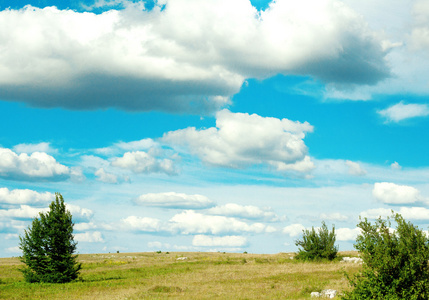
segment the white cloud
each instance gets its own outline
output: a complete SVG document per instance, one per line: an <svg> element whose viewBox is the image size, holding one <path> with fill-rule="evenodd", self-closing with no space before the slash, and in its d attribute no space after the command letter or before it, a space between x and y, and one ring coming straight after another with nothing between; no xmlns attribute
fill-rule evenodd
<svg viewBox="0 0 429 300"><path fill-rule="evenodd" d="M75 205L67 203L66 204L66 209L69 210L72 215L73 219L73 221L78 221L82 222L83 221L87 221L91 219L93 215L93 211L89 209L80 207L80 206Z"/></svg>
<svg viewBox="0 0 429 300"><path fill-rule="evenodd" d="M136 151L132 152L127 152L121 157L114 159L111 164L112 166L124 169L128 169L135 173L164 173L168 175L173 175L177 174L174 163L171 159L158 159L150 154L142 151Z"/></svg>
<svg viewBox="0 0 429 300"><path fill-rule="evenodd" d="M79 231L85 231L98 228L98 226L92 222L87 223L83 222L84 223L80 222L82 223L76 223L74 226L74 230Z"/></svg>
<svg viewBox="0 0 429 300"><path fill-rule="evenodd" d="M98 180L105 183L118 183L118 179L117 176L111 173L107 172L102 168L100 168L94 173L97 177L97 181Z"/></svg>
<svg viewBox="0 0 429 300"><path fill-rule="evenodd" d="M72 175L72 171L67 167L58 163L52 156L42 152L35 152L30 155L25 153L17 154L10 149L0 148L0 177L7 179L22 180L63 180L68 178Z"/></svg>
<svg viewBox="0 0 429 300"><path fill-rule="evenodd" d="M429 115L429 109L428 105L424 104L404 104L402 101L397 104L393 105L386 109L378 111L379 114L384 117L387 121L392 122L399 122L406 119L418 117L424 117Z"/></svg>
<svg viewBox="0 0 429 300"><path fill-rule="evenodd" d="M391 164L391 169L394 170L401 170L402 168L399 164L399 163L395 161L395 162Z"/></svg>
<svg viewBox="0 0 429 300"><path fill-rule="evenodd" d="M153 241L155 242L148 242L147 245L149 248L166 249L170 249L171 247L171 245L167 243L162 243L158 241Z"/></svg>
<svg viewBox="0 0 429 300"><path fill-rule="evenodd" d="M357 236L361 233L361 229L359 228L352 229L348 228L337 228L339 229L335 229L336 236L336 240L339 241L352 241L356 240Z"/></svg>
<svg viewBox="0 0 429 300"><path fill-rule="evenodd" d="M22 253L21 249L17 246L13 247L10 247L6 249L6 252L11 253Z"/></svg>
<svg viewBox="0 0 429 300"><path fill-rule="evenodd" d="M232 113L227 110L222 110L216 114L216 127L201 130L197 130L192 127L166 133L161 140L174 145L185 146L189 148L191 152L207 163L219 166L235 168L239 168L255 164L268 164L279 170L292 170L300 172L308 172L314 167L312 162L307 161L307 148L303 141L306 132L311 132L314 128L308 123L293 122L287 119L265 118L254 114L250 115L246 113Z"/></svg>
<svg viewBox="0 0 429 300"><path fill-rule="evenodd" d="M345 164L348 166L349 170L348 169L349 174L357 176L362 176L366 175L367 172L363 169L359 163L354 162L347 160L346 159Z"/></svg>
<svg viewBox="0 0 429 300"><path fill-rule="evenodd" d="M0 217L4 217L22 219L32 219L38 216L40 212L46 213L49 209L47 208L36 208L26 205L20 205L20 208L3 210L0 210Z"/></svg>
<svg viewBox="0 0 429 300"><path fill-rule="evenodd" d="M205 247L242 247L246 245L247 241L246 237L240 236L229 236L217 237L213 237L202 235L197 235L193 237L192 245L198 247L198 246Z"/></svg>
<svg viewBox="0 0 429 300"><path fill-rule="evenodd" d="M214 207L206 211L208 214L219 215L249 219L258 219L268 221L277 221L278 219L277 215L272 212L263 210L258 207L249 205L244 206L233 203L229 203L224 205Z"/></svg>
<svg viewBox="0 0 429 300"><path fill-rule="evenodd" d="M162 225L160 220L154 218L144 217L130 216L126 218L121 220L121 222L124 228L128 230L138 231L145 232L157 232L161 230L161 225Z"/></svg>
<svg viewBox="0 0 429 300"><path fill-rule="evenodd" d="M142 10L142 5L130 3L125 10L111 10L101 14L83 13L49 7L42 9L28 6L20 10L5 10L0 12L0 43L9 45L4 50L0 59L0 97L46 107L63 107L77 109L91 109L99 107L117 107L125 109L182 111L187 110L207 111L216 109L228 102L229 97L238 92L245 78L264 78L278 73L314 76L326 82L342 83L374 84L389 75L380 39L366 25L364 20L341 2L334 0L273 1L265 11L259 12L246 0L237 1L221 0L168 0L163 11L157 6L150 11Z"/></svg>
<svg viewBox="0 0 429 300"><path fill-rule="evenodd" d="M93 232L78 233L74 235L74 239L79 242L87 242L91 243L104 242L101 232L97 231Z"/></svg>
<svg viewBox="0 0 429 300"><path fill-rule="evenodd" d="M15 239L19 239L19 235L17 234L6 234L5 237L6 240Z"/></svg>
<svg viewBox="0 0 429 300"><path fill-rule="evenodd" d="M214 202L205 196L196 194L192 195L185 194L183 193L167 192L165 193L150 193L139 196L135 201L138 205L148 206L170 208L196 209L203 209L208 208L214 206Z"/></svg>
<svg viewBox="0 0 429 300"><path fill-rule="evenodd" d="M55 194L48 192L40 193L27 189L18 189L10 190L7 188L0 188L0 204L22 204L41 205L45 205L55 200Z"/></svg>
<svg viewBox="0 0 429 300"><path fill-rule="evenodd" d="M112 146L108 147L95 149L95 152L100 154L107 155L117 154L120 153L133 151L148 150L159 145L156 142L149 138L147 138L142 140L127 142L120 142L116 143Z"/></svg>
<svg viewBox="0 0 429 300"><path fill-rule="evenodd" d="M419 190L413 187L404 185L398 185L393 183L385 182L374 183L374 187L372 193L375 199L381 202L389 204L410 204L418 202L426 200L420 194Z"/></svg>
<svg viewBox="0 0 429 300"><path fill-rule="evenodd" d="M347 221L349 218L346 216L339 213L331 213L327 214L323 213L321 214L320 215L320 219L324 220L333 221Z"/></svg>
<svg viewBox="0 0 429 300"><path fill-rule="evenodd" d="M170 219L170 230L174 231L178 231L182 234L224 234L248 232L254 233L273 232L276 230L271 226L267 226L261 223L248 224L233 218L221 216L211 216L202 214L189 210L177 214Z"/></svg>
<svg viewBox="0 0 429 300"><path fill-rule="evenodd" d="M404 219L409 220L421 220L425 221L429 220L429 209L421 207L402 207L398 210L394 211L401 214ZM388 209L380 208L378 209L371 209L361 212L361 216L370 219L375 219L379 217L385 218L391 216L392 210Z"/></svg>
<svg viewBox="0 0 429 300"><path fill-rule="evenodd" d="M55 153L59 152L55 149L51 148L50 143L44 142L36 144L19 144L13 147L13 150L17 153L25 153L30 154L36 152Z"/></svg>
<svg viewBox="0 0 429 300"><path fill-rule="evenodd" d="M288 235L291 237L295 237L302 234L305 229L305 227L301 224L292 224L283 228L283 233Z"/></svg>

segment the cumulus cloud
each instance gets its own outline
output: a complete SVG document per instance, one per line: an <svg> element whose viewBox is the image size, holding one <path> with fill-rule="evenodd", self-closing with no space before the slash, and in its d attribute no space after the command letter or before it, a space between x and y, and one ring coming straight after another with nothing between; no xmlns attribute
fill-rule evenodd
<svg viewBox="0 0 429 300"><path fill-rule="evenodd" d="M429 115L429 109L428 105L424 104L406 104L402 101L398 103L383 110L377 112L382 116L389 122L399 122L406 119L418 117L424 117Z"/></svg>
<svg viewBox="0 0 429 300"><path fill-rule="evenodd" d="M352 229L348 228L337 228L339 229L335 229L336 236L336 240L339 241L355 241L357 237L361 232L361 229L359 228Z"/></svg>
<svg viewBox="0 0 429 300"><path fill-rule="evenodd" d="M331 213L327 214L323 213L319 215L322 220L335 221L347 221L349 218L346 216L339 213Z"/></svg>
<svg viewBox="0 0 429 300"><path fill-rule="evenodd" d="M80 222L87 221L91 219L93 215L93 211L89 209L80 207L80 206L75 205L67 203L66 204L66 209L69 210L73 217L73 220L76 221Z"/></svg>
<svg viewBox="0 0 429 300"><path fill-rule="evenodd" d="M208 208L214 206L214 202L205 196L196 194L192 195L185 194L183 193L167 192L165 193L150 193L139 196L135 201L138 205L148 206L168 208L185 209L203 209Z"/></svg>
<svg viewBox="0 0 429 300"><path fill-rule="evenodd" d="M129 170L135 173L164 173L168 175L176 175L177 173L173 160L169 159L159 159L153 156L149 153L141 151L135 151L133 152L127 152L121 157L114 159L111 163L112 166L120 168Z"/></svg>
<svg viewBox="0 0 429 300"><path fill-rule="evenodd" d="M94 173L99 181L106 183L118 183L118 177L114 174L107 172L102 168L100 168Z"/></svg>
<svg viewBox="0 0 429 300"><path fill-rule="evenodd" d="M147 138L142 140L127 142L119 142L109 147L107 147L95 149L95 152L99 154L108 155L116 154L120 153L133 151L148 150L154 147L158 146L158 144L153 140L149 138Z"/></svg>
<svg viewBox="0 0 429 300"><path fill-rule="evenodd" d="M328 83L347 84L374 84L390 75L384 60L385 53L380 40L366 25L361 17L338 0L273 1L265 11L257 11L248 0L233 1L223 0L166 0L164 9L157 5L151 10L142 10L143 5L127 5L125 10L110 10L101 14L85 13L48 7L42 9L30 6L17 10L5 10L0 12L0 43L8 45L4 50L0 59L0 98L15 101L23 101L40 107L62 107L74 109L89 109L115 107L130 110L202 111L213 111L226 104L231 96L238 92L246 78L263 78L279 73L286 74L310 75Z"/></svg>
<svg viewBox="0 0 429 300"><path fill-rule="evenodd" d="M403 185L398 185L393 183L385 182L374 183L374 187L372 193L375 199L381 202L389 204L410 204L418 202L427 200L420 195L420 191L414 187Z"/></svg>
<svg viewBox="0 0 429 300"><path fill-rule="evenodd" d="M95 229L99 227L94 223L92 222L82 222L80 223L76 223L74 226L74 230L79 231L85 231Z"/></svg>
<svg viewBox="0 0 429 300"><path fill-rule="evenodd" d="M86 242L93 243L100 242L104 242L101 232L97 231L93 232L78 233L74 235L74 239L79 242Z"/></svg>
<svg viewBox="0 0 429 300"><path fill-rule="evenodd" d="M216 237L212 237L204 235L197 235L193 237L192 245L197 247L201 246L202 247L242 247L246 245L247 241L246 237L240 236L230 236Z"/></svg>
<svg viewBox="0 0 429 300"><path fill-rule="evenodd" d="M0 204L22 204L41 205L45 205L55 200L55 194L48 192L40 193L32 190L26 189L18 189L10 190L7 188L0 188Z"/></svg>
<svg viewBox="0 0 429 300"><path fill-rule="evenodd" d="M128 230L146 232L157 232L161 230L162 225L160 220L153 218L145 217L129 216L129 217L122 219L121 222L124 228Z"/></svg>
<svg viewBox="0 0 429 300"><path fill-rule="evenodd" d="M249 219L271 221L277 221L278 219L277 215L272 212L263 210L258 207L249 205L245 206L240 205L233 203L229 203L224 205L214 207L206 211L208 214L219 215Z"/></svg>
<svg viewBox="0 0 429 300"><path fill-rule="evenodd" d="M14 218L17 219L32 219L38 216L40 212L46 213L49 209L47 208L36 208L26 205L21 205L19 206L21 207L12 209L0 210L0 217Z"/></svg>
<svg viewBox="0 0 429 300"><path fill-rule="evenodd" d="M362 176L366 175L366 171L363 169L359 163L354 162L347 160L346 159L345 163L349 169L348 170L349 174L357 176Z"/></svg>
<svg viewBox="0 0 429 300"><path fill-rule="evenodd" d="M250 224L237 220L238 219L222 216L213 216L201 214L190 210L187 210L172 217L169 222L170 230L179 232L183 234L212 234L217 235L221 234L238 233L248 232L253 233L273 232L276 230L271 226L267 226L261 223L256 223Z"/></svg>
<svg viewBox="0 0 429 300"><path fill-rule="evenodd" d="M391 164L391 169L394 170L400 170L402 169L402 165L401 167L398 162L395 161L395 162Z"/></svg>
<svg viewBox="0 0 429 300"><path fill-rule="evenodd" d="M13 147L13 150L17 153L25 153L30 154L34 152L56 153L59 152L55 149L51 148L50 143L44 142L36 144L19 144Z"/></svg>
<svg viewBox="0 0 429 300"><path fill-rule="evenodd" d="M400 210L394 210L403 216L405 220L420 220L425 221L429 220L429 209L422 207L401 207ZM365 218L371 219L375 219L380 217L385 218L391 216L392 210L381 208L376 209L371 209L361 212L361 216Z"/></svg>
<svg viewBox="0 0 429 300"><path fill-rule="evenodd" d="M306 132L311 132L314 128L308 123L293 122L287 119L265 118L254 114L250 115L246 113L232 113L226 109L216 113L216 127L198 130L193 127L166 133L162 140L173 145L188 147L191 153L198 156L204 162L213 165L234 168L240 168L255 164L267 164L280 171L289 170L300 172L308 172L315 167L307 155L307 148L303 141Z"/></svg>
<svg viewBox="0 0 429 300"><path fill-rule="evenodd" d="M0 148L0 177L5 179L22 180L32 181L39 180L64 180L73 175L77 175L76 170L72 170L66 166L60 164L51 156L42 152L35 152L30 155L25 153L17 154L11 150L6 148Z"/></svg>
<svg viewBox="0 0 429 300"><path fill-rule="evenodd" d="M292 224L283 228L283 233L288 235L291 237L295 237L302 234L305 229L305 227L301 224Z"/></svg>
<svg viewBox="0 0 429 300"><path fill-rule="evenodd" d="M413 8L414 24L410 38L412 47L417 50L422 50L427 52L427 49L429 49L429 5L427 1L423 0L416 0Z"/></svg>

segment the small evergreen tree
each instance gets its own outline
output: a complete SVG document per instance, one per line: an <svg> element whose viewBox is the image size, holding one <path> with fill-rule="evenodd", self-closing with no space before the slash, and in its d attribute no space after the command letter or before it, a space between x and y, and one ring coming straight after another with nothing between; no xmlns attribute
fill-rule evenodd
<svg viewBox="0 0 429 300"><path fill-rule="evenodd" d="M50 210L46 213L40 213L39 218L35 218L32 223L20 238L20 248L23 253L21 261L27 265L21 270L27 282L40 282L61 283L70 282L78 277L81 264L77 263L77 255L72 255L76 250L77 241L74 243L72 215L66 208L62 195L56 192L56 199L49 206Z"/></svg>
<svg viewBox="0 0 429 300"><path fill-rule="evenodd" d="M353 289L342 298L347 300L360 299L382 299L397 300L401 299L414 300L420 300L429 299L429 239L422 230L410 223L405 221L401 215L393 213L392 217L397 222L397 228L395 232L391 232L390 228L391 224L390 219L384 220L378 218L373 226L366 218L357 225L363 231L357 238L355 247L360 253L363 263L362 270L349 280Z"/></svg>
<svg viewBox="0 0 429 300"><path fill-rule="evenodd" d="M319 260L326 259L331 260L335 259L339 248L335 246L336 237L335 232L335 228L333 225L332 231L329 231L325 223L326 222L322 222L322 226L317 232L313 226L311 230L303 230L303 236L302 240L296 240L295 244L300 247L296 259L307 260Z"/></svg>

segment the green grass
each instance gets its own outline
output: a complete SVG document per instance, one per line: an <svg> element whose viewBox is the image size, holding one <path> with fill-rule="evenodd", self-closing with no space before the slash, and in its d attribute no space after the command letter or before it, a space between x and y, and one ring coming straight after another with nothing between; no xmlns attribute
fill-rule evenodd
<svg viewBox="0 0 429 300"><path fill-rule="evenodd" d="M289 259L292 254L285 253L272 255L207 253L116 253L114 254L96 254L78 255L83 267L78 281L65 284L31 284L24 282L22 275L19 271L21 264L18 258L0 258L0 299L167 299L310 299L310 292L331 288L341 292L349 288L343 272L353 273L360 269L359 265L335 262L301 262ZM187 256L188 260L176 260L182 256Z"/></svg>

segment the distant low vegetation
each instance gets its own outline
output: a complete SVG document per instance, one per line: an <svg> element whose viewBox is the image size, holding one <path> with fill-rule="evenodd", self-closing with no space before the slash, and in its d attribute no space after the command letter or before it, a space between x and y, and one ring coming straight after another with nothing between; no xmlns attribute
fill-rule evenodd
<svg viewBox="0 0 429 300"><path fill-rule="evenodd" d="M306 260L332 260L336 258L338 250L338 246L335 246L336 237L335 232L335 228L334 226L330 232L325 223L326 222L322 222L322 226L317 231L313 226L311 230L304 230L302 239L295 242L295 243L299 248L298 253L295 259Z"/></svg>

